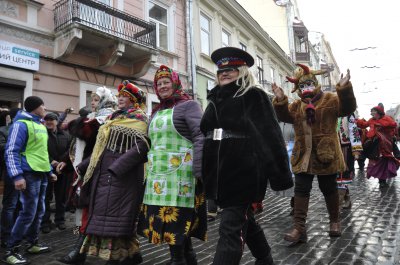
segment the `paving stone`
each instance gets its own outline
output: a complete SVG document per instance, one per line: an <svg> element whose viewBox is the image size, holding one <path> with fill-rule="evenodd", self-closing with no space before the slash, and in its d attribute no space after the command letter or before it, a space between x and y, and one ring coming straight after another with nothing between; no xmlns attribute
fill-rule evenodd
<svg viewBox="0 0 400 265"><path fill-rule="evenodd" d="M317 181L314 180L307 221L308 243L302 244L292 247L287 247L287 243L283 239L284 234L292 228L292 218L289 214L290 210L290 198L283 198L268 190L264 202L264 211L256 215L256 219L264 230L272 250L272 255L276 265L320 265L334 264L339 265L370 265L374 264L385 265L400 265L400 207L397 196L400 192L400 179L396 178L391 181L388 188L380 189L377 179L366 179L364 173L357 172L353 182L350 187L352 210L343 210L341 214L342 236L338 238L332 238L328 237L329 221L323 196L319 190ZM55 230L48 234L41 234L40 241L51 246L52 252L36 256L29 256L32 265L62 265L54 259L67 253L76 241L76 236L71 232L74 225L74 215L68 212L67 217L68 229L63 231ZM193 244L197 254L199 265L207 265L212 263L218 239L219 217L214 221L208 223L208 242L203 242L193 238ZM148 243L147 239L139 238L145 265L153 265L164 264L170 259L167 245L155 246ZM246 246L240 265L254 264L254 259ZM96 257L89 257L85 265L101 265L106 263ZM0 255L4 255L4 250L0 250Z"/></svg>

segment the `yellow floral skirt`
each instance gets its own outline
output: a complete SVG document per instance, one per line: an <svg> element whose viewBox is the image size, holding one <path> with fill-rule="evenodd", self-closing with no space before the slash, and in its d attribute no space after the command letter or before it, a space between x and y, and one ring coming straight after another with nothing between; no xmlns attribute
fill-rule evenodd
<svg viewBox="0 0 400 265"><path fill-rule="evenodd" d="M139 217L138 234L148 238L150 243L157 244L166 243L170 245L182 245L187 237L195 237L206 242L207 238L207 212L204 193L202 187L197 183L196 188L195 207L193 208L166 206L160 206L143 204L141 208L141 212Z"/></svg>
<svg viewBox="0 0 400 265"><path fill-rule="evenodd" d="M119 238L113 237L104 237L92 235L87 235L81 248L80 253L85 253L92 256L97 256L104 260L118 260L122 261L128 257L133 257L133 255L139 252L139 242L136 236Z"/></svg>

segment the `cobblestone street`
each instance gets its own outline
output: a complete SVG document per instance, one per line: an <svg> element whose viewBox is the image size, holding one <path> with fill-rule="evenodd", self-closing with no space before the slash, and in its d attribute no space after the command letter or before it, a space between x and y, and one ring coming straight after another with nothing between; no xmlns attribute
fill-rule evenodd
<svg viewBox="0 0 400 265"><path fill-rule="evenodd" d="M292 223L290 214L290 199L276 196L269 191L264 201L264 211L255 217L263 228L273 251L273 257L276 265L297 264L340 264L344 265L391 264L400 264L400 212L398 195L400 191L400 182L398 178L391 180L388 187L380 188L377 179L366 180L364 173L357 170L355 179L351 187L352 210L342 210L342 228L343 232L341 237L331 239L328 235L329 223L324 200L316 181L314 181L307 226L309 240L307 244L303 244L293 247L287 247L283 239L284 233L290 229ZM75 236L71 232L73 224L73 216L69 213L69 229L62 231L54 230L49 234L41 235L41 241L51 246L54 251L38 256L27 256L33 265L46 264L61 264L54 259L68 252L75 240ZM211 264L218 238L218 228L219 222L217 217L217 221L209 222L208 242L193 240L200 265ZM147 243L145 239L140 238L142 254L144 259L143 265L164 264L169 258L169 252L166 245L156 246ZM240 264L253 264L254 260L247 247ZM89 257L86 263L90 265L106 263L97 258Z"/></svg>

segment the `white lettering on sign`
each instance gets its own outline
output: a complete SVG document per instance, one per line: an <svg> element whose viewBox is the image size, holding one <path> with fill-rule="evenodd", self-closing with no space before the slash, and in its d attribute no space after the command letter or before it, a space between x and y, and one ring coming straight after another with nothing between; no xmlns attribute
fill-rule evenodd
<svg viewBox="0 0 400 265"><path fill-rule="evenodd" d="M3 41L0 40L0 64L3 64L21 68L37 71L39 70L39 60L40 54L39 50L32 48L23 46L16 44Z"/></svg>

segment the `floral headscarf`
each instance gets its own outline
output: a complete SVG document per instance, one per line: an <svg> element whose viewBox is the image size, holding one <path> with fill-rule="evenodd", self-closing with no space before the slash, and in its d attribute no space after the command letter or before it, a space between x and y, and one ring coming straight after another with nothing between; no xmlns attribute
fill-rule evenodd
<svg viewBox="0 0 400 265"><path fill-rule="evenodd" d="M172 108L178 102L182 100L189 100L192 98L188 94L184 92L182 86L178 73L174 71L170 68L164 65L161 65L155 74L153 86L159 100L160 100L160 104L152 110L152 114L161 109ZM157 81L162 78L169 78L172 82L172 86L174 90L173 94L169 98L163 99L159 96L157 85Z"/></svg>

